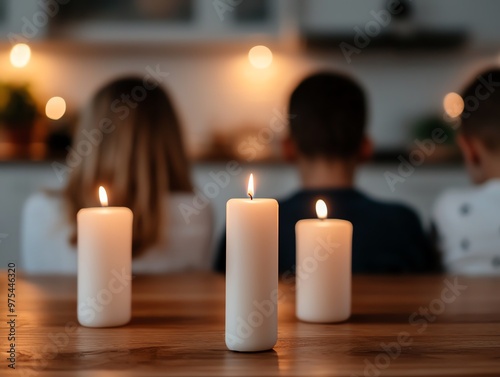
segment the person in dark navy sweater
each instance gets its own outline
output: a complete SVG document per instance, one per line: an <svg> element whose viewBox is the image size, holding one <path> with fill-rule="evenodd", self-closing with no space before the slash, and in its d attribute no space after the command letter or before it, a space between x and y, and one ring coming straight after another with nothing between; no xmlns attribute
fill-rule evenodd
<svg viewBox="0 0 500 377"><path fill-rule="evenodd" d="M297 165L302 183L302 189L279 203L279 271L281 276L295 273L295 223L304 218L316 218L315 204L318 199L324 199L329 209L329 217L351 221L354 227L352 265L353 273L421 273L439 270L439 260L426 237L419 220L413 210L402 204L382 202L369 197L354 187L354 176L358 166L369 159L372 153L371 143L365 132L367 113L366 99L362 88L350 78L339 74L325 72L312 75L301 82L291 95L289 106L289 120L290 135L284 144L285 157ZM223 272L225 268L225 236L221 241L215 267L217 271Z"/></svg>

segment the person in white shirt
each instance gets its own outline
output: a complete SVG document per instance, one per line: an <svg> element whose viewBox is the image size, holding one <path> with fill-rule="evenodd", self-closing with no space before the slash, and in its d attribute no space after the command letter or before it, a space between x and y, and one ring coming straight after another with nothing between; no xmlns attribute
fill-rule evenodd
<svg viewBox="0 0 500 377"><path fill-rule="evenodd" d="M481 275L500 275L500 69L496 68L482 73L467 87L462 95L465 105L461 118L461 124L457 139L462 152L469 175L476 186L469 189L454 189L444 193L437 200L434 211L434 222L438 246L442 253L443 264L447 272L458 274Z"/></svg>
<svg viewBox="0 0 500 377"><path fill-rule="evenodd" d="M100 184L108 189L110 205L128 207L134 212L132 253L134 273L163 273L193 269L209 269L211 265L212 212L209 205L187 219L182 215L181 206L192 206L195 199L188 160L184 149L180 124L171 100L158 83L133 77L115 80L99 90L83 114L71 148L64 164L55 164L54 168L61 178L68 178L63 190L49 190L35 194L27 200L23 209L21 229L21 265L27 273L62 274L75 274L77 270L77 249L76 214L81 208L99 206L97 192Z"/></svg>

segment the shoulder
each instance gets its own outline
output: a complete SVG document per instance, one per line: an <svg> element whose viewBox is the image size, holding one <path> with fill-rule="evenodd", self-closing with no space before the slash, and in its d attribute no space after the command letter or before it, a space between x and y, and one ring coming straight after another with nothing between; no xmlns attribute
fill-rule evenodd
<svg viewBox="0 0 500 377"><path fill-rule="evenodd" d="M291 206L295 203L298 202L297 194L294 194L278 200L278 201L280 208L285 208Z"/></svg>
<svg viewBox="0 0 500 377"><path fill-rule="evenodd" d="M62 196L57 193L45 192L41 191L32 195L26 200L23 210L20 231L20 254L23 268L30 273L74 273L76 270L76 254L73 247L68 242L71 228L64 213Z"/></svg>
<svg viewBox="0 0 500 377"><path fill-rule="evenodd" d="M60 208L62 204L62 197L55 192L53 194L48 192L36 192L29 197L24 204L23 209L24 214L43 213L46 215Z"/></svg>
<svg viewBox="0 0 500 377"><path fill-rule="evenodd" d="M291 208L297 205L301 204L310 197L313 197L313 195L309 195L309 193L305 191L301 190L290 194L289 195L279 199L278 202L281 210L282 208L286 209L287 208Z"/></svg>
<svg viewBox="0 0 500 377"><path fill-rule="evenodd" d="M213 212L212 206L210 202L204 198L198 198L195 193L186 192L186 193L181 192L179 193L171 193L167 196L165 201L170 218L169 222L175 222L188 224L197 223L205 223L212 220Z"/></svg>
<svg viewBox="0 0 500 377"><path fill-rule="evenodd" d="M200 211L207 210L211 210L212 206L210 201L200 197L196 194L191 192L176 192L174 193L170 193L166 196L166 200L171 207L188 206L192 207Z"/></svg>
<svg viewBox="0 0 500 377"><path fill-rule="evenodd" d="M462 199L466 199L470 197L475 195L476 190L472 188L466 189L449 189L443 192L438 196L436 200L436 204L444 203L447 204L454 203Z"/></svg>
<svg viewBox="0 0 500 377"><path fill-rule="evenodd" d="M309 196L306 192L302 191L298 191L278 200L279 208L279 220L286 223L295 221L297 217L304 217L308 213L307 208L308 204L314 198Z"/></svg>
<svg viewBox="0 0 500 377"><path fill-rule="evenodd" d="M365 206L384 218L390 218L395 219L398 221L404 220L420 222L419 218L415 210L408 205L400 202L393 201L389 201L374 199L368 196L364 196L364 200L366 201Z"/></svg>
<svg viewBox="0 0 500 377"><path fill-rule="evenodd" d="M446 218L451 215L453 217L462 210L463 211L467 211L467 202L471 199L478 195L474 189L451 189L446 191L445 191L438 196L434 204L433 213L434 219L439 221L439 219Z"/></svg>
<svg viewBox="0 0 500 377"><path fill-rule="evenodd" d="M41 191L33 194L25 201L22 211L22 226L25 231L32 232L36 229L39 231L45 230L55 225L62 225L64 222L64 216L61 215L65 213L64 206L64 201L62 195L55 191L54 192L46 191Z"/></svg>

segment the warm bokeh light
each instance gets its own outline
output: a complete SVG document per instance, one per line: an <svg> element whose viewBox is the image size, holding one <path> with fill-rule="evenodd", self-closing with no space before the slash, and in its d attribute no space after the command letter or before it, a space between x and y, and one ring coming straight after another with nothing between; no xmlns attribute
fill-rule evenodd
<svg viewBox="0 0 500 377"><path fill-rule="evenodd" d="M249 195L251 199L253 199L254 193L254 183L253 174L250 174L249 180L248 183L248 195Z"/></svg>
<svg viewBox="0 0 500 377"><path fill-rule="evenodd" d="M271 64L273 59L273 55L271 51L268 47L261 45L255 46L250 50L248 55L250 63L256 68L263 69L269 67Z"/></svg>
<svg viewBox="0 0 500 377"><path fill-rule="evenodd" d="M10 58L11 64L15 67L20 68L25 66L29 63L31 55L31 50L28 44L20 43L13 46L10 53Z"/></svg>
<svg viewBox="0 0 500 377"><path fill-rule="evenodd" d="M444 110L448 116L453 118L457 117L461 115L464 109L464 101L462 97L458 94L453 92L447 94L444 98L443 102Z"/></svg>
<svg viewBox="0 0 500 377"><path fill-rule="evenodd" d="M321 199L316 202L316 212L319 219L325 219L327 216L328 211L327 208L326 203L322 200Z"/></svg>
<svg viewBox="0 0 500 377"><path fill-rule="evenodd" d="M52 97L47 101L45 109L46 116L50 119L54 120L58 120L59 119L65 114L66 110L66 104L65 100L61 97Z"/></svg>
<svg viewBox="0 0 500 377"><path fill-rule="evenodd" d="M108 205L108 199L106 191L103 186L100 186L99 189L99 196L101 204L103 207L107 207Z"/></svg>

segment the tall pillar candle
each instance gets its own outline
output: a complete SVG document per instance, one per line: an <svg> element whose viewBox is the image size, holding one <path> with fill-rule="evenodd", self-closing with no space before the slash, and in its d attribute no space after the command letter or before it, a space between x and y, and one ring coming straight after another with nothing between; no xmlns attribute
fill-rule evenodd
<svg viewBox="0 0 500 377"><path fill-rule="evenodd" d="M99 190L102 207L81 209L77 214L78 258L78 320L81 325L89 327L110 327L123 325L129 322L131 318L131 281L132 231L133 215L131 209L123 207L108 207L106 192L101 186Z"/></svg>
<svg viewBox="0 0 500 377"><path fill-rule="evenodd" d="M351 278L352 240L353 226L349 221L334 219L327 219L327 207L323 200L319 200L316 204L316 209L319 219L307 219L298 221L296 225L296 282L297 286L296 299L296 314L298 319L308 322L326 323L343 321L349 318L351 313Z"/></svg>
<svg viewBox="0 0 500 377"><path fill-rule="evenodd" d="M252 352L268 350L273 348L277 340L277 306L278 284L278 202L273 199L253 199L253 175L249 180L249 199L232 199L227 202L226 294L226 345L230 350L244 352Z"/></svg>

